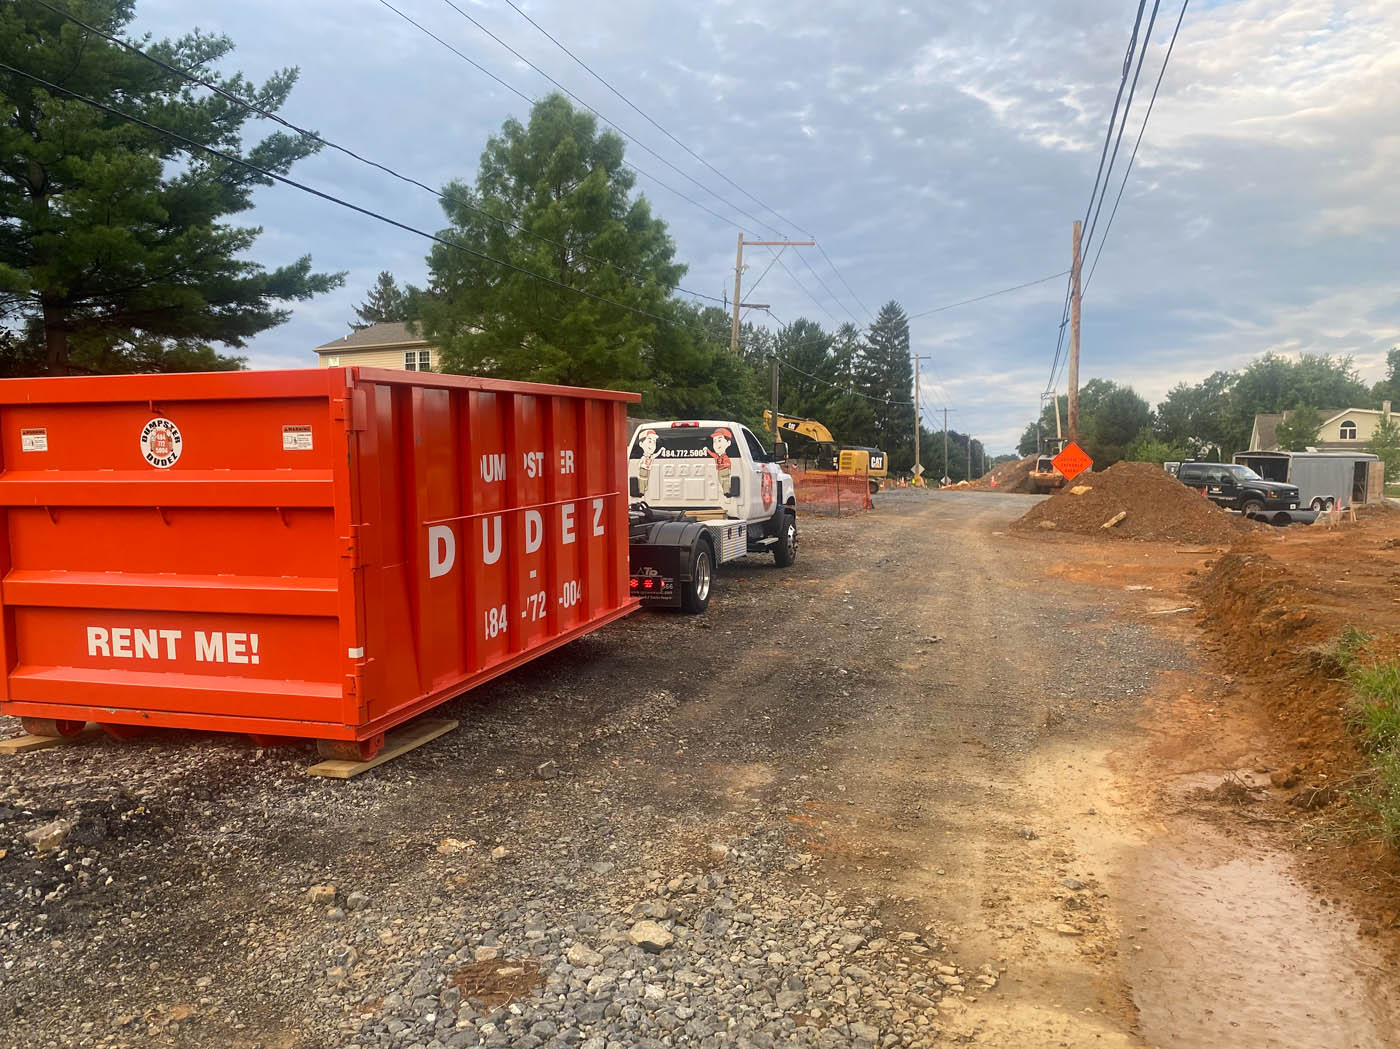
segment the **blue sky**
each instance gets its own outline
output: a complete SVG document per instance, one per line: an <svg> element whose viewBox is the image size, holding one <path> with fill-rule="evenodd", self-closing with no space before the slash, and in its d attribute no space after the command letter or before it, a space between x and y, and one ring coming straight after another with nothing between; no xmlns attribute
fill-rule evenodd
<svg viewBox="0 0 1400 1049"><path fill-rule="evenodd" d="M735 210L745 209L794 236L814 233L866 307L897 299L911 314L1067 269L1073 218L1084 214L1136 6L1122 0L949 4L755 0L693 4L620 0L605 4L534 0L520 6L678 138L790 222L782 222L705 169L567 57L502 0L456 3L600 112L720 196L716 198L631 144L628 158L732 221L719 220L644 178L638 184L670 227L691 288L715 295L732 279L735 233L773 236ZM1385 349L1400 342L1400 90L1400 4L1385 0L1341 4L1311 0L1198 3L1189 8L1146 136L1084 304L1082 374L1129 382L1154 403L1176 382L1242 363L1266 351L1352 353L1366 378L1380 378ZM162 37L197 27L229 33L239 47L228 65L256 78L292 64L302 73L283 115L434 186L474 175L484 141L508 117L526 118L529 106L374 0L140 0L136 28ZM931 355L921 390L930 420L948 405L953 427L976 434L995 452L1010 450L1047 384L1064 287L1058 280L911 322L915 352ZM248 350L252 367L309 366L314 346L338 336L379 269L421 283L427 242L281 187L262 190L249 220L265 228L254 255L272 266L309 252L320 269L349 271L345 289L295 307L293 320L256 338ZM428 230L444 225L437 199L328 150L296 167L295 177ZM783 320L870 320L818 253L807 257L837 301L790 252L754 293ZM552 87L441 0L392 0L393 4L524 93L538 98ZM1118 171L1130 149L1179 6L1163 0ZM752 248L746 289L769 260Z"/></svg>

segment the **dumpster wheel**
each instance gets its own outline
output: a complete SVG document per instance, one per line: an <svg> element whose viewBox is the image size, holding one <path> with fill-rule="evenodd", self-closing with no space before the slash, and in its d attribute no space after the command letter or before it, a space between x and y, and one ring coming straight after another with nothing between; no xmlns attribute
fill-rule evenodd
<svg viewBox="0 0 1400 1049"><path fill-rule="evenodd" d="M21 717L21 723L24 731L31 735L64 738L71 738L80 734L86 725L86 721L45 718Z"/></svg>
<svg viewBox="0 0 1400 1049"><path fill-rule="evenodd" d="M362 740L317 740L316 744L319 755L325 760L342 760L356 762L368 761L375 757L384 746L385 736L382 732Z"/></svg>
<svg viewBox="0 0 1400 1049"><path fill-rule="evenodd" d="M137 738L149 732L149 727L144 725L135 725L119 723L101 723L100 728L111 738L117 740L128 740Z"/></svg>

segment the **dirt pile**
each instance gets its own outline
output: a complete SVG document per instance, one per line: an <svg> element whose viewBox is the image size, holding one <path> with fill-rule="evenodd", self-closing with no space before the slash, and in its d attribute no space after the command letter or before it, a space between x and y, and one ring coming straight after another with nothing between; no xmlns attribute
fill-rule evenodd
<svg viewBox="0 0 1400 1049"><path fill-rule="evenodd" d="M1031 489L1028 476L1038 457L1032 455L1018 461L1003 463L973 483L971 487L981 490L985 489L1013 493L1030 493Z"/></svg>
<svg viewBox="0 0 1400 1049"><path fill-rule="evenodd" d="M1036 505L1016 523L1018 528L1051 530L1118 539L1163 540L1194 543L1230 543L1257 527L1218 507L1158 467L1148 463L1121 462L1100 473L1083 474L1048 499ZM1106 529L1101 526L1121 513L1127 514L1115 526Z"/></svg>

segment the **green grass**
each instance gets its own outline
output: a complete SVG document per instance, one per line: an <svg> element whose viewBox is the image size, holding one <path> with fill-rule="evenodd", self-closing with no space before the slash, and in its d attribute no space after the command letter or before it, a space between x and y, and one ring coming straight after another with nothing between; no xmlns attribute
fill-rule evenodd
<svg viewBox="0 0 1400 1049"><path fill-rule="evenodd" d="M1366 662L1362 652L1371 636L1349 626L1335 641L1329 652L1351 686L1353 693L1347 708L1348 725L1363 750L1369 755L1372 775L1371 786L1361 800L1374 811L1383 839L1392 850L1400 851L1400 662Z"/></svg>

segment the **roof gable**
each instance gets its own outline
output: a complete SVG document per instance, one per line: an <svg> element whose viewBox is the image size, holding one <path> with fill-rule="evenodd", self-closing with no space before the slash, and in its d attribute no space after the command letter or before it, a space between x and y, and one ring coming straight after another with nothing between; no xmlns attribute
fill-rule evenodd
<svg viewBox="0 0 1400 1049"><path fill-rule="evenodd" d="M408 322L380 322L349 333L342 337L316 347L317 353L330 353L340 350L377 347L416 346L426 345L427 341L420 335L411 331Z"/></svg>

